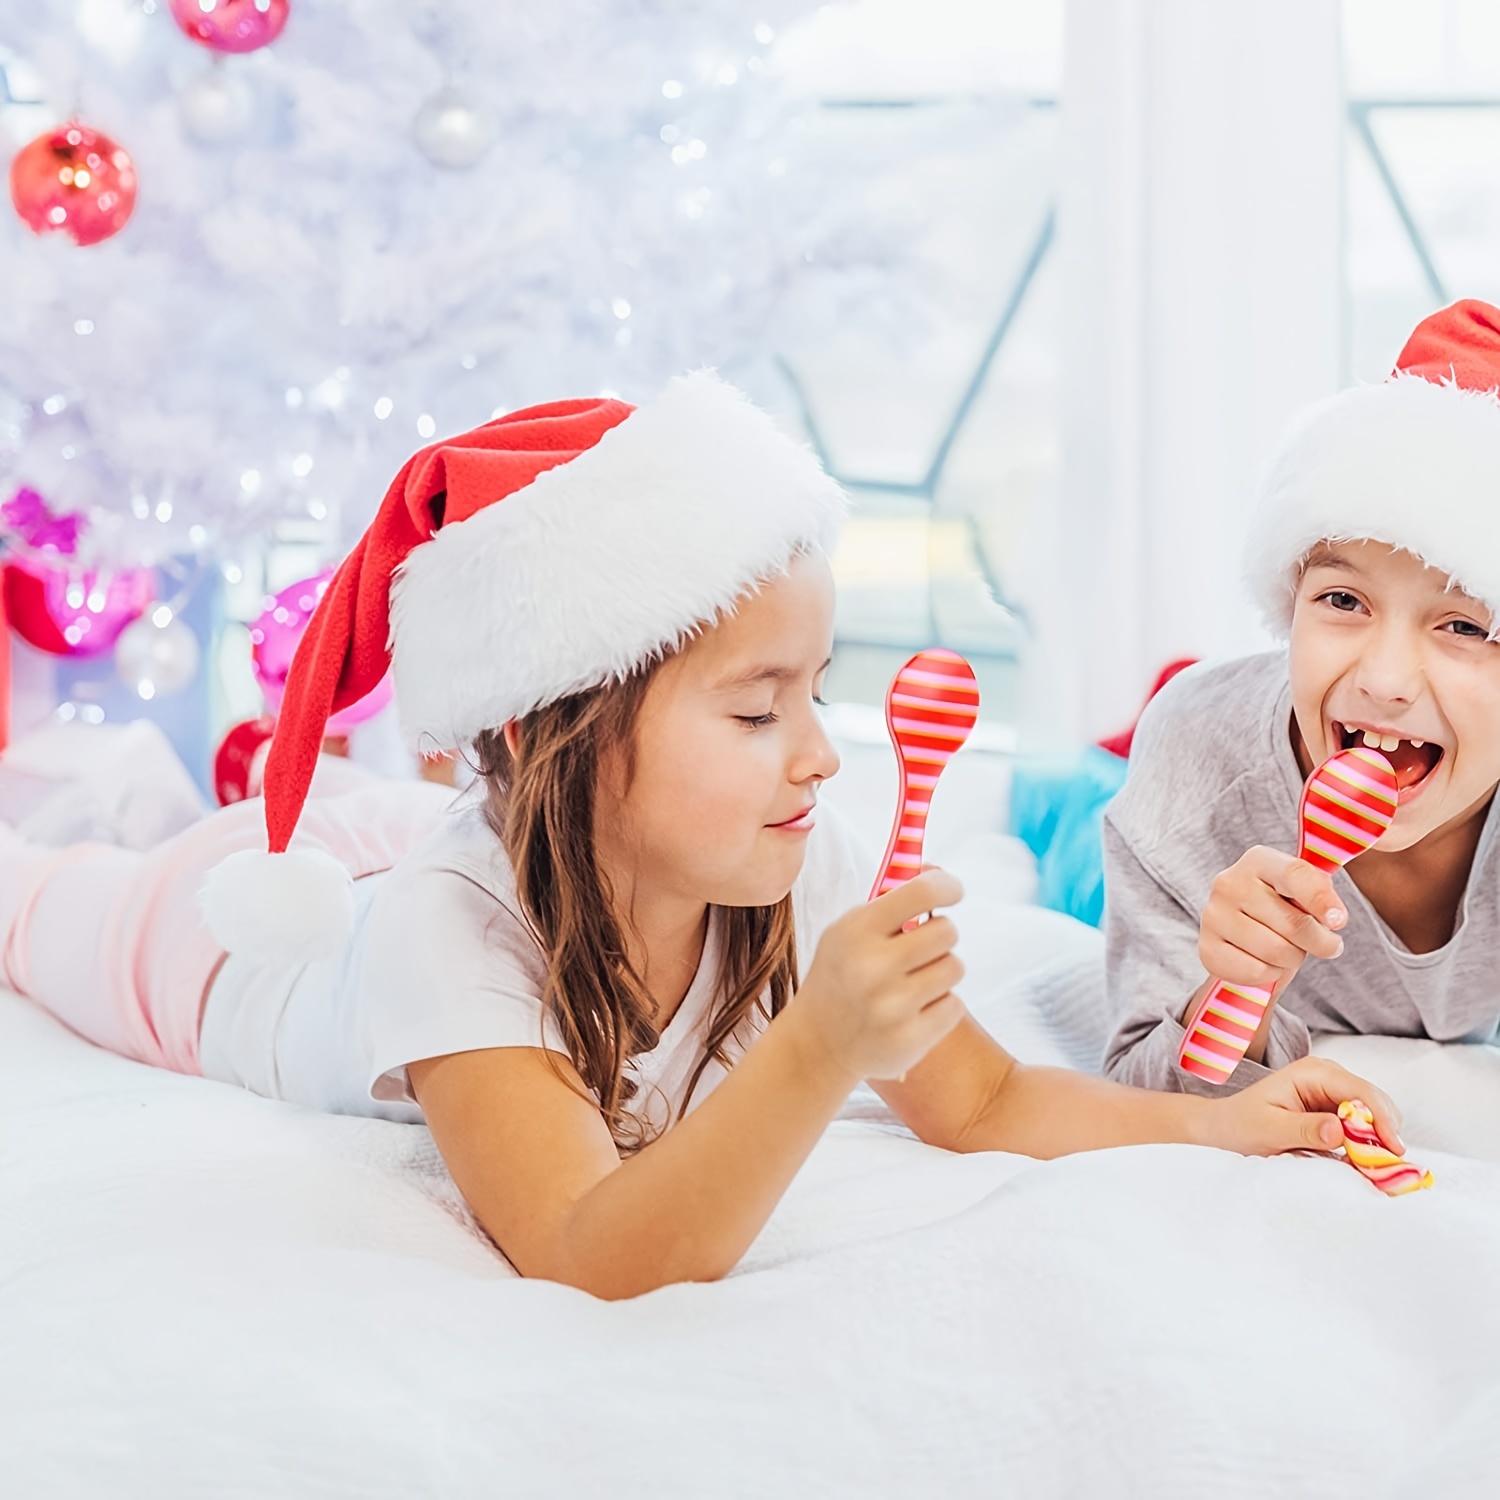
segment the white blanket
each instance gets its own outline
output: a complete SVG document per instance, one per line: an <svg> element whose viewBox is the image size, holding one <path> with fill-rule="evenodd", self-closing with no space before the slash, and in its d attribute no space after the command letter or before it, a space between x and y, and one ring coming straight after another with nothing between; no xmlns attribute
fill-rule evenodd
<svg viewBox="0 0 1500 1500"><path fill-rule="evenodd" d="M1332 1159L1256 1161L1185 1147L1136 1148L1041 1165L999 1155L954 1158L874 1122L834 1125L738 1272L723 1284L675 1287L623 1305L515 1277L473 1227L422 1129L305 1113L205 1082L153 1072L93 1050L24 1002L0 994L0 1494L45 1497L415 1497L996 1496L1491 1497L1500 1485L1500 1167L1427 1152L1437 1189L1390 1201ZM991 995L989 1022L1026 1056L1057 1061L1086 1043L1087 1019L1050 1035L1025 979L1093 961L1097 937L1019 908L969 925L970 992Z"/></svg>

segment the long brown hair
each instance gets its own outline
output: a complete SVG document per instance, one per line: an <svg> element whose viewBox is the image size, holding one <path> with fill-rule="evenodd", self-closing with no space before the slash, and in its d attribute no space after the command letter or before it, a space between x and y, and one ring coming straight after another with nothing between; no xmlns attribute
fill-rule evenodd
<svg viewBox="0 0 1500 1500"><path fill-rule="evenodd" d="M542 1004L566 1040L569 1055L621 1149L636 1150L650 1138L624 1108L636 1090L624 1072L629 1059L656 1046L655 1005L629 958L620 914L596 857L595 822L603 761L613 751L623 752L627 788L634 771L634 729L651 680L661 664L655 662L618 683L562 698L520 719L514 757L500 728L484 732L476 739L477 770L487 785L486 816L512 862L520 905L543 950L547 970ZM797 966L792 902L789 894L772 907L718 907L722 944L717 986L702 1053L682 1104L683 1112L711 1059L729 1066L728 1045L745 1018L757 1009L768 1021L782 1010L796 988Z"/></svg>

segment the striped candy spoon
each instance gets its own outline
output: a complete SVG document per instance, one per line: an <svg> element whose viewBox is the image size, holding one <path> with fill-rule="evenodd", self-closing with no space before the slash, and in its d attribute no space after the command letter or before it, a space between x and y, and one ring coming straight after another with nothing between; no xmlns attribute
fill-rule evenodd
<svg viewBox="0 0 1500 1500"><path fill-rule="evenodd" d="M1389 761L1377 751L1358 746L1336 753L1315 770L1305 786L1301 803L1299 857L1323 871L1334 871L1375 844L1387 830L1397 811L1397 779ZM1226 1082L1244 1054L1262 1020L1272 994L1268 988L1215 981L1187 1030L1178 1059L1183 1070L1216 1085Z"/></svg>
<svg viewBox="0 0 1500 1500"><path fill-rule="evenodd" d="M886 696L886 721L900 767L900 799L891 837L869 899L902 885L920 872L926 824L932 795L944 767L968 737L977 720L979 701L977 681L969 664L954 651L936 648L919 652L896 673Z"/></svg>

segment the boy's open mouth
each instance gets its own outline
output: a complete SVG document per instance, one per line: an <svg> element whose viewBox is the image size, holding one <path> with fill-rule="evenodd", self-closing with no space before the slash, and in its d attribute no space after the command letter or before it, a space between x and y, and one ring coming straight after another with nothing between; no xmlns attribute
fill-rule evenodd
<svg viewBox="0 0 1500 1500"><path fill-rule="evenodd" d="M1395 773L1399 792L1403 794L1414 790L1422 784L1436 767L1445 753L1443 747L1435 742L1401 737L1391 733L1356 725L1347 725L1335 722L1333 726L1338 736L1340 747L1346 749L1359 745L1380 751L1390 763Z"/></svg>

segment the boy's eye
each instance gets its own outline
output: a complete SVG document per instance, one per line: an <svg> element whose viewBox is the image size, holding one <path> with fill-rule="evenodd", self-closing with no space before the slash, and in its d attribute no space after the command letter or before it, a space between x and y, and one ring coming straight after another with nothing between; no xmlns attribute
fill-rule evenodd
<svg viewBox="0 0 1500 1500"><path fill-rule="evenodd" d="M1457 619L1447 623L1446 628L1456 635L1468 639L1488 639L1488 632L1474 622L1462 619Z"/></svg>
<svg viewBox="0 0 1500 1500"><path fill-rule="evenodd" d="M1333 590L1320 596L1321 601L1329 603L1333 608L1342 612L1353 612L1361 608L1361 602L1358 597L1346 591Z"/></svg>
<svg viewBox="0 0 1500 1500"><path fill-rule="evenodd" d="M750 728L760 728L769 726L777 721L777 715L772 711L761 715L751 716L736 715L738 721Z"/></svg>

